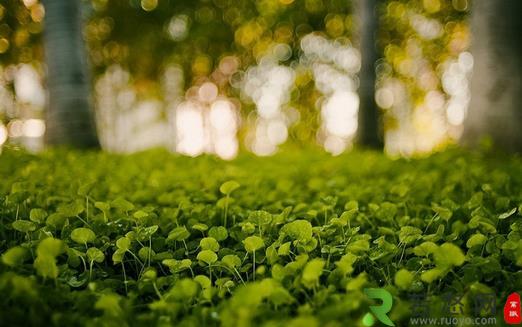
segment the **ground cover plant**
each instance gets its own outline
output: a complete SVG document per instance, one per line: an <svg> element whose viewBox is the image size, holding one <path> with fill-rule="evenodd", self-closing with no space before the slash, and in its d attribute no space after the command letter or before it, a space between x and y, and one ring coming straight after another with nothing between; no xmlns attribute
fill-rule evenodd
<svg viewBox="0 0 522 327"><path fill-rule="evenodd" d="M463 317L469 313L468 304L476 292L495 292L499 308L509 293L522 290L522 162L520 157L496 156L452 150L423 159L393 160L379 153L357 151L334 158L315 151L288 151L266 159L244 155L228 163L212 157L184 158L156 150L128 156L55 150L36 156L9 149L0 156L0 307L0 321L3 325L108 326L253 326L360 326L371 302L363 293L365 287L385 287L396 299L389 317L399 326L407 325L412 309L407 293L427 293L435 304L443 302L443 293L450 291L464 293Z"/></svg>

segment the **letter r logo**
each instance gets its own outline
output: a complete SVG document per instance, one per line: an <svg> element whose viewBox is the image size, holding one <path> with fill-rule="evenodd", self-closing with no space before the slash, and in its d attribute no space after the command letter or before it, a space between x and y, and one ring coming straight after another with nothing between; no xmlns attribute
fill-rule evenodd
<svg viewBox="0 0 522 327"><path fill-rule="evenodd" d="M393 297L389 292L384 289L380 288L368 288L364 289L364 293L371 299L377 299L382 301L382 305L372 306L369 307L371 314L369 313L364 317L363 322L366 326L372 326L375 321L372 316L372 314L382 323L388 326L395 326L394 324L387 315L388 312L391 311L393 303Z"/></svg>

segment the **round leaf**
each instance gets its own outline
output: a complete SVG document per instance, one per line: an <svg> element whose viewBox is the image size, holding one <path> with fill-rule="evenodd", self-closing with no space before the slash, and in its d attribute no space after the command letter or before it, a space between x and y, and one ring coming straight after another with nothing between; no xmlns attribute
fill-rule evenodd
<svg viewBox="0 0 522 327"><path fill-rule="evenodd" d="M260 225L265 225L270 223L272 219L272 215L269 212L261 210L259 210L251 212L248 218L249 221L259 226Z"/></svg>
<svg viewBox="0 0 522 327"><path fill-rule="evenodd" d="M442 269L447 268L454 266L459 266L463 264L465 260L465 257L461 249L455 245L451 243L444 243L435 251L434 256L435 262L437 267Z"/></svg>
<svg viewBox="0 0 522 327"><path fill-rule="evenodd" d="M504 220L502 219L506 219L513 215L515 212L516 214L517 208L515 207L513 208L509 211L503 213L499 215L499 219Z"/></svg>
<svg viewBox="0 0 522 327"><path fill-rule="evenodd" d="M207 289L211 287L211 281L207 276L201 275L199 275L194 277L194 281L198 283L202 289Z"/></svg>
<svg viewBox="0 0 522 327"><path fill-rule="evenodd" d="M45 278L49 278L54 279L58 276L58 268L56 264L56 260L53 257L44 255L43 256L39 256L35 259L34 264L33 264L36 270L39 275Z"/></svg>
<svg viewBox="0 0 522 327"><path fill-rule="evenodd" d="M318 282L319 278L322 274L325 263L323 259L314 259L307 263L303 271L302 276L302 281L304 286L308 288L313 288Z"/></svg>
<svg viewBox="0 0 522 327"><path fill-rule="evenodd" d="M306 220L295 220L285 225L281 229L281 234L287 235L291 238L295 240L306 241L312 238L312 226L310 222Z"/></svg>
<svg viewBox="0 0 522 327"><path fill-rule="evenodd" d="M200 244L201 249L204 250L212 250L210 251L216 252L218 251L220 247L218 242L212 237L208 237L201 239Z"/></svg>
<svg viewBox="0 0 522 327"><path fill-rule="evenodd" d="M187 239L190 235L189 231L184 227L177 227L170 232L167 239L169 240L180 241Z"/></svg>
<svg viewBox="0 0 522 327"><path fill-rule="evenodd" d="M119 209L126 212L134 209L134 205L130 202L120 197L111 202L110 206L114 208Z"/></svg>
<svg viewBox="0 0 522 327"><path fill-rule="evenodd" d="M142 247L138 252L138 257L144 261L146 261L150 258L154 257L155 253L150 247Z"/></svg>
<svg viewBox="0 0 522 327"><path fill-rule="evenodd" d="M88 249L86 253L89 261L94 261L98 263L100 263L104 261L105 257L104 253L100 250L94 247L92 247Z"/></svg>
<svg viewBox="0 0 522 327"><path fill-rule="evenodd" d="M7 250L6 252L2 254L2 262L7 265L13 267L14 267L21 264L29 257L29 253L28 250L22 247L18 246L17 246Z"/></svg>
<svg viewBox="0 0 522 327"><path fill-rule="evenodd" d="M409 244L414 242L421 237L422 231L418 228L410 226L402 226L400 230L399 235L399 239L402 243L407 244Z"/></svg>
<svg viewBox="0 0 522 327"><path fill-rule="evenodd" d="M77 243L82 244L86 244L86 243L94 241L96 237L95 233L90 229L88 228L75 228L71 233L71 239Z"/></svg>
<svg viewBox="0 0 522 327"><path fill-rule="evenodd" d="M121 249L117 249L113 254L112 259L114 264L117 264L122 262L126 251Z"/></svg>
<svg viewBox="0 0 522 327"><path fill-rule="evenodd" d="M123 251L127 251L130 248L131 244L131 240L126 237L120 237L116 242L116 244L117 248Z"/></svg>
<svg viewBox="0 0 522 327"><path fill-rule="evenodd" d="M204 231L208 230L208 226L205 224L201 223L197 223L193 225L192 228L199 231L204 232Z"/></svg>
<svg viewBox="0 0 522 327"><path fill-rule="evenodd" d="M220 186L220 191L222 194L229 195L235 190L239 188L240 186L240 184L235 181L231 180L224 183Z"/></svg>
<svg viewBox="0 0 522 327"><path fill-rule="evenodd" d="M245 238L243 241L244 246L246 251L250 253L257 251L259 249L263 248L265 245L263 239L257 236L252 236Z"/></svg>
<svg viewBox="0 0 522 327"><path fill-rule="evenodd" d="M401 289L403 290L407 290L409 288L413 281L413 274L409 271L405 269L400 269L395 275L395 285Z"/></svg>
<svg viewBox="0 0 522 327"><path fill-rule="evenodd" d="M478 233L471 236L466 243L466 246L469 248L476 246L482 245L483 244L487 241L487 237L484 235L480 233Z"/></svg>
<svg viewBox="0 0 522 327"><path fill-rule="evenodd" d="M150 215L146 212L141 210L137 211L133 214L134 219L135 218L138 219L142 219L147 217Z"/></svg>
<svg viewBox="0 0 522 327"><path fill-rule="evenodd" d="M36 225L34 222L25 220L17 220L12 223L12 227L16 230L23 233L27 233L36 230Z"/></svg>
<svg viewBox="0 0 522 327"><path fill-rule="evenodd" d="M200 252L199 252L197 256L197 259L209 265L217 261L217 255L212 251L208 250L204 250Z"/></svg>
<svg viewBox="0 0 522 327"><path fill-rule="evenodd" d="M108 203L99 201L97 202L95 202L94 206L103 212L106 213L110 210L110 205Z"/></svg>
<svg viewBox="0 0 522 327"><path fill-rule="evenodd" d="M241 259L236 255L225 255L222 259L223 264L224 264L231 269L237 268L237 267L241 266Z"/></svg>
<svg viewBox="0 0 522 327"><path fill-rule="evenodd" d="M213 226L215 227L211 227L208 233L209 236L212 237L218 241L222 241L228 238L228 233L226 228L222 226Z"/></svg>
<svg viewBox="0 0 522 327"><path fill-rule="evenodd" d="M37 248L37 256L46 256L55 257L64 252L65 248L63 242L60 240L49 237L50 238L46 238L40 242Z"/></svg>
<svg viewBox="0 0 522 327"><path fill-rule="evenodd" d="M29 219L34 222L37 223L42 223L44 222L46 217L47 217L47 213L45 210L37 208L30 210L30 215Z"/></svg>
<svg viewBox="0 0 522 327"><path fill-rule="evenodd" d="M191 267L192 263L193 262L189 259L184 259L180 261L179 266L180 270L185 269L187 269Z"/></svg>

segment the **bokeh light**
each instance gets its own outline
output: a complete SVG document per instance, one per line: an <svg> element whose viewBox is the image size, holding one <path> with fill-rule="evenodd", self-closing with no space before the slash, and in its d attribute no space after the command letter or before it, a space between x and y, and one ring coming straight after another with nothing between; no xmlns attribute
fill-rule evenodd
<svg viewBox="0 0 522 327"><path fill-rule="evenodd" d="M281 52L273 51L260 59L260 64L250 67L246 72L241 87L244 99L253 102L256 108L257 118L253 128L248 137L248 143L251 150L258 155L269 155L274 153L279 145L285 142L288 136L286 115L284 111L289 103L295 77L294 71L290 68L279 63L286 55L281 56ZM277 44L274 49L278 48Z"/></svg>
<svg viewBox="0 0 522 327"><path fill-rule="evenodd" d="M272 155L285 143L318 143L329 153L338 154L352 147L357 130L359 73L361 60L357 45L356 17L350 2L294 1L255 1L163 2L155 0L141 0L130 3L93 0L85 29L93 71L95 108L101 143L108 151L131 152L159 146L188 155L213 154L226 159L234 158L242 147L259 155ZM380 21L378 44L383 56L377 63L378 78L375 99L381 110L384 122L386 151L391 154L409 155L432 151L459 139L470 99L469 81L473 66L473 57L469 51L469 27L466 20L469 9L468 0L426 0L415 2L403 0L386 0L379 5ZM6 142L27 145L36 150L42 149L46 100L45 71L41 39L45 9L39 0L25 0L0 4L0 121L5 130Z"/></svg>
<svg viewBox="0 0 522 327"><path fill-rule="evenodd" d="M3 145L6 141L8 137L8 131L6 127L2 124L0 124L0 146Z"/></svg>

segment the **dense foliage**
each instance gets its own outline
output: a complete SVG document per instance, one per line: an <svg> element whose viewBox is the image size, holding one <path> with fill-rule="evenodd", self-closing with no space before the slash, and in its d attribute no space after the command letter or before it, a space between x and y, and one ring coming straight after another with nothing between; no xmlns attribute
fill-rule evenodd
<svg viewBox="0 0 522 327"><path fill-rule="evenodd" d="M396 298L390 317L400 326L410 316L407 293L424 292L441 302L441 293L448 291L462 292L469 301L474 293L486 290L496 293L499 306L507 293L522 289L522 219L522 163L520 158L486 156L482 153L447 152L423 159L393 160L374 152L357 152L333 158L316 152L288 152L269 158L242 156L229 163L210 157L190 159L158 151L122 156L108 154L55 151L34 156L8 149L0 158L0 293L0 321L6 325L16 325L199 326L204 325L247 326L255 323L273 326L358 326L370 303L361 290L366 287L385 287Z"/></svg>

